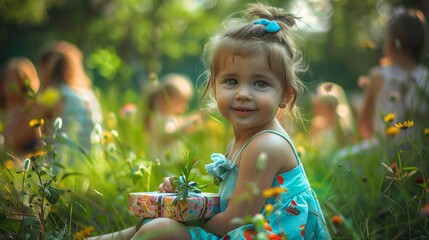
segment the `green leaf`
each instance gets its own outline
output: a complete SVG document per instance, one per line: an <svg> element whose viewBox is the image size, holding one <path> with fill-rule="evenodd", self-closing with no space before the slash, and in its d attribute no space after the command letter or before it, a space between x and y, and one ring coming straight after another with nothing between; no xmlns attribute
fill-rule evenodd
<svg viewBox="0 0 429 240"><path fill-rule="evenodd" d="M63 175L62 176L60 179L60 182L68 177L76 175L79 176L83 175L82 173L74 172L70 173L66 173Z"/></svg>
<svg viewBox="0 0 429 240"><path fill-rule="evenodd" d="M410 166L408 167L404 167L403 169L404 171L408 171L419 170L419 168L414 166Z"/></svg>
<svg viewBox="0 0 429 240"><path fill-rule="evenodd" d="M48 186L45 190L45 197L48 201L52 205L58 202L60 195L60 191L57 189L50 186Z"/></svg>

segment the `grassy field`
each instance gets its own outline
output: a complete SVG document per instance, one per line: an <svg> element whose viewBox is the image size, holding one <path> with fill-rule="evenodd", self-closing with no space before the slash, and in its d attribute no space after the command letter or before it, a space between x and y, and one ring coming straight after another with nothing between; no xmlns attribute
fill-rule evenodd
<svg viewBox="0 0 429 240"><path fill-rule="evenodd" d="M53 136L46 136L42 139L62 143L61 147L49 144L41 151L25 157L17 157L10 153L2 153L0 207L0 238L9 239L81 239L91 234L96 235L122 229L136 224L136 219L129 215L127 193L132 192L155 191L163 176L177 175L180 151L194 150L196 164L193 171L199 184L209 184L205 191L216 192L217 188L205 171L204 165L210 162L210 153L223 152L232 135L230 127L217 116L207 117L200 129L194 133L175 136L182 148L166 148L162 154L156 155L150 149L151 138L143 128L139 103L135 103L137 111L122 108L123 103L114 102L115 97L100 95L104 108L105 125L96 127L93 134L94 148L92 152L84 152L80 146L61 135L61 129ZM428 184L429 154L429 139L427 130L414 139L406 134L411 127L397 130L397 135L366 147L336 147L328 151L310 145L306 132L295 132L292 137L298 150L311 184L317 194L323 208L328 227L334 239L429 239L429 188Z"/></svg>

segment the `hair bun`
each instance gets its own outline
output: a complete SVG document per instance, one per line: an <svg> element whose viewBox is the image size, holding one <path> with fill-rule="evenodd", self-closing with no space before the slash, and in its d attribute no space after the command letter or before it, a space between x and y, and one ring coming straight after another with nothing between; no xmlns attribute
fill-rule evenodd
<svg viewBox="0 0 429 240"><path fill-rule="evenodd" d="M296 17L294 14L285 12L283 9L275 7L268 7L262 4L250 4L248 8L247 16L251 19L254 18L263 18L276 21L278 24L282 25L282 28L287 27L287 29L293 27L296 23Z"/></svg>

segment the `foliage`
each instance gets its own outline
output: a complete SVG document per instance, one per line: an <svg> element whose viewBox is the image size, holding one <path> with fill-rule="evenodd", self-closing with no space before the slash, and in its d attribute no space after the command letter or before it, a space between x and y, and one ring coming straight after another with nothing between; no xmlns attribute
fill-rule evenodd
<svg viewBox="0 0 429 240"><path fill-rule="evenodd" d="M1 179L0 226L3 237L26 238L39 237L42 233L42 239L68 239L90 233L97 234L115 231L135 224L136 220L127 213L127 192L154 191L164 176L182 174L186 186L193 186L190 181L209 185L204 191L216 192L218 188L211 183L212 179L205 172L203 166L208 163L210 154L225 149L231 134L226 124L207 118L203 130L179 137L185 146L182 162L164 157L149 154L147 147L150 140L142 126L138 111L121 115L121 106L114 104L115 100L101 95L106 121L105 126L97 126L94 130L94 149L90 152L82 151L77 144L61 135L60 123L56 123L58 130L55 136L43 136L42 140L47 142L43 151L24 158L2 155ZM326 221L334 239L369 239L415 238L419 236L429 236L427 229L429 219L423 210L428 202L428 155L429 139L427 134L419 133L415 136L409 133L417 126L407 121L408 128L404 128L390 138L379 138L380 144L363 150L359 144L348 148L338 148L333 152L321 154L322 149L313 148L301 133L294 134L293 138L312 186L316 192L325 214ZM260 223L261 216L250 216L236 221ZM249 194L265 194L250 185ZM258 161L258 168L263 169L266 165L262 155ZM386 127L395 125L394 115L390 115ZM41 128L46 127L38 121L33 126ZM61 145L50 145L54 138Z"/></svg>
<svg viewBox="0 0 429 240"><path fill-rule="evenodd" d="M36 62L41 48L50 41L66 40L80 47L87 58L86 66L94 82L104 90L114 87L124 90L143 86L147 72L157 72L162 75L169 72L179 72L189 75L194 80L198 78L202 71L199 62L204 42L210 37L222 19L243 8L249 1L209 0L204 1L192 0L141 0L137 1L127 0L104 0L90 1L86 0L66 1L35 0L26 1L0 0L0 64L11 57L19 55L26 56ZM419 7L423 9L424 1L368 1L355 0L349 1L301 1L291 0L287 1L269 0L269 4L291 10L302 18L298 23L303 30L301 35L307 43L302 50L311 67L304 77L311 85L324 80L339 83L347 90L357 88L356 81L359 75L367 72L368 68L374 65L381 53L382 31L390 10L395 6L403 4L409 7ZM317 25L321 22L322 32ZM98 61L104 57L106 61Z"/></svg>

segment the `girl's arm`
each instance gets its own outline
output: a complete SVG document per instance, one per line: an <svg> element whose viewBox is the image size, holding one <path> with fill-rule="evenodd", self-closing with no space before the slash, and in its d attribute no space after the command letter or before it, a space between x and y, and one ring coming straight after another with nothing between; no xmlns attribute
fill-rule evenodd
<svg viewBox="0 0 429 240"><path fill-rule="evenodd" d="M377 103L377 99L378 95L382 88L383 84L383 77L381 71L375 71L370 77L368 85L366 89L363 103L361 113L359 120L359 129L361 134L363 138L369 138L373 135L374 129L375 108Z"/></svg>
<svg viewBox="0 0 429 240"><path fill-rule="evenodd" d="M266 199L262 195L262 191L271 187L274 179L278 173L289 170L297 166L297 161L289 144L281 137L270 133L266 133L258 136L250 142L241 154L239 161L239 171L237 181L227 208L225 212L220 213L211 218L204 227L208 231L220 237L240 226L231 224L231 220L238 217L252 216L261 212ZM258 169L258 156L264 151L267 155L265 167Z"/></svg>

